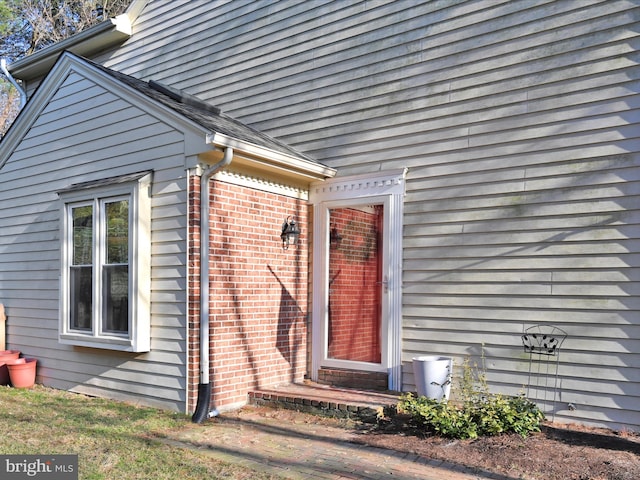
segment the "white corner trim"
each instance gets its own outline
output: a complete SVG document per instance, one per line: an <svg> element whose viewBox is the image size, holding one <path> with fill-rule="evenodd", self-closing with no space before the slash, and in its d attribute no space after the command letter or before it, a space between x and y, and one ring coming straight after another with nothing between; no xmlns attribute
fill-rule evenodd
<svg viewBox="0 0 640 480"><path fill-rule="evenodd" d="M135 23L138 18L147 4L149 0L133 0L127 8L123 15L127 16L131 24Z"/></svg>
<svg viewBox="0 0 640 480"><path fill-rule="evenodd" d="M306 190L272 181L267 179L256 177L241 173L232 171L223 170L216 173L213 177L213 179L226 182L232 184L286 196L304 200L308 200L309 194Z"/></svg>

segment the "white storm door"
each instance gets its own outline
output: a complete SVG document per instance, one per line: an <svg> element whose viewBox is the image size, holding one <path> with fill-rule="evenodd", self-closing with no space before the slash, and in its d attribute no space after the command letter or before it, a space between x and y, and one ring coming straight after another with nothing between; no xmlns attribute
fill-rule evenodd
<svg viewBox="0 0 640 480"><path fill-rule="evenodd" d="M312 378L317 380L319 368L330 367L388 373L390 389L401 390L401 296L402 212L405 170L369 176L347 177L316 184L312 188L310 198L314 206L312 330Z"/></svg>

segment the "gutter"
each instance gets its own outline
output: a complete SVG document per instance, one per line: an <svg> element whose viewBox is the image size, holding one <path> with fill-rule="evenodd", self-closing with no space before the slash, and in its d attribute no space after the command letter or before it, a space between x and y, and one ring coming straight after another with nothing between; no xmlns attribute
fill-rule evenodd
<svg viewBox="0 0 640 480"><path fill-rule="evenodd" d="M211 144L220 149L231 148L241 151L244 157L249 159L254 163L261 164L268 168L276 170L286 175L289 172L312 181L324 180L336 176L337 170L318 163L310 158L306 158L300 155L295 156L284 152L274 150L270 148L245 141L242 141L225 134L216 132L207 136L207 143Z"/></svg>
<svg viewBox="0 0 640 480"><path fill-rule="evenodd" d="M83 31L16 61L10 65L10 70L16 78L29 81L46 74L54 64L60 54L67 50L81 56L90 56L96 52L121 43L132 36L132 22L127 14L122 14L114 18L106 20Z"/></svg>
<svg viewBox="0 0 640 480"><path fill-rule="evenodd" d="M24 90L17 82L8 70L7 66L7 62L5 58L1 58L0 61L0 70L7 78L12 85L16 88L19 93L20 97L20 111L26 105L27 97L26 93Z"/></svg>
<svg viewBox="0 0 640 480"><path fill-rule="evenodd" d="M223 158L217 163L207 168L201 175L200 188L200 298L200 382L198 388L198 397L195 411L192 417L193 423L201 423L206 419L219 415L216 409L210 410L210 401L212 389L210 381L210 346L209 323L210 312L209 305L209 291L210 287L209 268L210 250L209 246L210 236L210 224L209 220L210 206L209 181L214 174L231 163L234 152L233 148L227 147L224 151Z"/></svg>

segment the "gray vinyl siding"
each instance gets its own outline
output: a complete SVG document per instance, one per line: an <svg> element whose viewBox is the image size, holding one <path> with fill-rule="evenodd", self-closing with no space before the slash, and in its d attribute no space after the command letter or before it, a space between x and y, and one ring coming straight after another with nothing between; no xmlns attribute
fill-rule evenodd
<svg viewBox="0 0 640 480"><path fill-rule="evenodd" d="M135 24L133 37L122 46L95 59L121 72L179 87L222 108L226 113L284 141L346 175L409 167L404 211L403 342L404 389L414 389L411 357L426 353L454 355L458 366L468 356L484 359L492 390L516 394L528 380L529 359L519 343L523 328L538 324L555 325L569 333L559 356L559 395L555 415L561 420L640 429L640 284L639 137L639 9L633 0L380 0L376 1L238 0L150 0ZM179 135L92 84L82 90L68 82L0 174L0 250L11 254L0 256L0 296L10 308L9 341L17 349L40 343L46 352L43 373L63 387L62 377L81 382L94 377L92 389L125 396L128 389L183 409L185 306L185 178L177 159L183 149ZM76 351L57 345L58 259L58 213L53 192L77 171L91 179L128 172L133 161L137 170L154 168L152 353L136 357ZM96 127L99 118L114 120L109 126Z"/></svg>
<svg viewBox="0 0 640 480"><path fill-rule="evenodd" d="M7 341L9 346L39 360L38 380L50 386L84 393L140 402L181 411L186 411L186 267L186 185L183 135L91 81L73 73L55 94L0 173L0 271L0 300L5 304L8 316ZM151 351L143 355L62 345L58 341L61 205L56 192L76 183L120 175L153 169L151 229L152 249L151 298Z"/></svg>
<svg viewBox="0 0 640 480"><path fill-rule="evenodd" d="M640 365L639 279L640 247L638 107L638 8L630 1L380 1L374 2L240 1L224 2L152 0L137 21L134 36L119 50L101 58L108 66L142 78L159 80L209 100L231 115L282 140L347 175L409 166L404 224L403 327L404 389L414 388L410 362L414 355L429 353L454 355L458 364L467 356L484 356L492 389L515 394L527 381L529 363L518 338L524 328L538 324L554 324L569 333L560 355L560 393L556 415L567 420L639 427Z"/></svg>

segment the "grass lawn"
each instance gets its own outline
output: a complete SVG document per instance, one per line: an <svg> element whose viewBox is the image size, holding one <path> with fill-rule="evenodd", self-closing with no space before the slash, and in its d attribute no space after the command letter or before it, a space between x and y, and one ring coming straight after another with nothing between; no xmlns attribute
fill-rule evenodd
<svg viewBox="0 0 640 480"><path fill-rule="evenodd" d="M275 477L239 466L222 463L207 456L205 452L167 445L160 440L171 432L190 425L190 417L156 409L137 407L129 404L84 396L37 386L33 389L23 390L0 386L0 454L30 454L45 455L78 454L79 470L79 479L87 480L140 479L148 480L165 479L271 479Z"/></svg>

